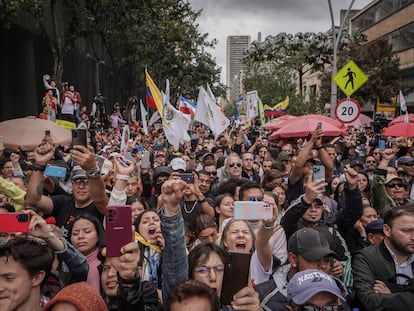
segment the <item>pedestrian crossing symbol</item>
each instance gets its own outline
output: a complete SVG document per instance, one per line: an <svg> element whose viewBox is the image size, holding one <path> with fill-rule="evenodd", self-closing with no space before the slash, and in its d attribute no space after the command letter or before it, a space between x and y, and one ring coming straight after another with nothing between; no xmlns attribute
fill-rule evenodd
<svg viewBox="0 0 414 311"><path fill-rule="evenodd" d="M337 72L333 79L338 86L346 96L350 96L362 86L368 79L368 78L355 62L351 60Z"/></svg>

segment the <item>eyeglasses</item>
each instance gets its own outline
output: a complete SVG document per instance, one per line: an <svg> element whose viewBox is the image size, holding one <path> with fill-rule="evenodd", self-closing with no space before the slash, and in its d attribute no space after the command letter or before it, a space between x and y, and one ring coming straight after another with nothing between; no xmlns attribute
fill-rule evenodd
<svg viewBox="0 0 414 311"><path fill-rule="evenodd" d="M236 166L240 168L242 165L242 164L238 162L236 163L230 163L229 166L230 167L232 168Z"/></svg>
<svg viewBox="0 0 414 311"><path fill-rule="evenodd" d="M264 197L262 196L254 197L256 196L250 196L248 197L247 197L246 201L263 201L264 199Z"/></svg>
<svg viewBox="0 0 414 311"><path fill-rule="evenodd" d="M319 307L310 305L305 305L307 306L300 306L295 310L302 311L343 311L343 305L335 305Z"/></svg>
<svg viewBox="0 0 414 311"><path fill-rule="evenodd" d="M401 182L399 183L392 183L386 184L386 187L389 188L395 188L397 186L400 188L407 187L408 185L407 183Z"/></svg>
<svg viewBox="0 0 414 311"><path fill-rule="evenodd" d="M73 183L78 185L81 184L88 185L88 179L80 178L81 179L77 179L72 181Z"/></svg>
<svg viewBox="0 0 414 311"><path fill-rule="evenodd" d="M374 160L367 160L366 163L376 163L376 161Z"/></svg>
<svg viewBox="0 0 414 311"><path fill-rule="evenodd" d="M215 273L223 273L224 271L224 265L218 265L214 266L204 266L196 267L194 271L197 273L201 276L208 276L210 273L211 269L214 269Z"/></svg>

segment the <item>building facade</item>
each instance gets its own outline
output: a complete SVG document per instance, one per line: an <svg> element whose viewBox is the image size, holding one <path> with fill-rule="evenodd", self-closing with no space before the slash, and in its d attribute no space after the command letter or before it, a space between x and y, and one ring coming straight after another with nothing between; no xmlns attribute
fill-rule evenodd
<svg viewBox="0 0 414 311"><path fill-rule="evenodd" d="M403 85L414 88L414 0L377 0L372 2L351 18L350 25L351 31L361 30L367 37L368 42L381 38L387 38L392 47L393 51L400 59L400 73ZM414 110L414 92L408 94L404 94L410 111Z"/></svg>

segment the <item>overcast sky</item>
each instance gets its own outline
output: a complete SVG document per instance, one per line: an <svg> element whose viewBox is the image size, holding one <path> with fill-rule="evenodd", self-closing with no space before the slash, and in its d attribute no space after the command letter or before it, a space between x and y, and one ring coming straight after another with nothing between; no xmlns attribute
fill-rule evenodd
<svg viewBox="0 0 414 311"><path fill-rule="evenodd" d="M222 69L222 82L225 83L226 65L226 41L228 36L233 35L251 35L251 41L257 40L258 31L262 33L262 41L269 35L275 35L282 32L294 34L298 32L325 32L330 28L331 23L328 0L189 0L193 8L197 10L204 9L198 21L200 33L209 33L209 39L217 38L218 42L215 49L211 51L212 55L216 58L216 62ZM349 8L351 0L331 0L334 13L335 24L339 26L339 10ZM355 0L352 9L361 9L373 1L371 0Z"/></svg>

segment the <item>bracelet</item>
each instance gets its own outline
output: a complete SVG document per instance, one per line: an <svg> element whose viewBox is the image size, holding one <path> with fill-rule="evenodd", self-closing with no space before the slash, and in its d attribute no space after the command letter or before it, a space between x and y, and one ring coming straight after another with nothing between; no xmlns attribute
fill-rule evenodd
<svg viewBox="0 0 414 311"><path fill-rule="evenodd" d="M267 225L263 223L263 225L264 229L268 230L272 230L273 229L277 226L277 222L273 222L275 223L271 226L265 226Z"/></svg>
<svg viewBox="0 0 414 311"><path fill-rule="evenodd" d="M320 150L324 148L325 147L321 146L314 149L318 151Z"/></svg>
<svg viewBox="0 0 414 311"><path fill-rule="evenodd" d="M129 175L118 174L114 177L117 179L123 180L126 181L129 179Z"/></svg>
<svg viewBox="0 0 414 311"><path fill-rule="evenodd" d="M46 168L46 165L42 165L35 163L33 166L33 170L38 171L44 172Z"/></svg>
<svg viewBox="0 0 414 311"><path fill-rule="evenodd" d="M206 202L206 198L201 199L203 200L199 200L197 201L201 204L205 202Z"/></svg>

